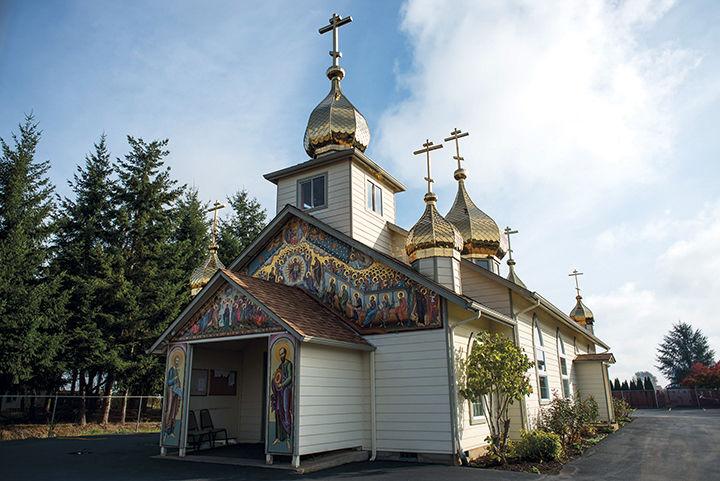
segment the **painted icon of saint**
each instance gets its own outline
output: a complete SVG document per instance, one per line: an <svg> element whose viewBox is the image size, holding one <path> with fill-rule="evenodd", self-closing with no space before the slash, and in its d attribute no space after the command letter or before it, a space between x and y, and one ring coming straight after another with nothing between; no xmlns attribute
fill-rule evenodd
<svg viewBox="0 0 720 481"><path fill-rule="evenodd" d="M167 436L173 434L175 430L176 418L181 407L183 394L182 382L179 375L180 365L180 355L175 355L167 374L167 407L163 424L164 431Z"/></svg>
<svg viewBox="0 0 720 481"><path fill-rule="evenodd" d="M293 369L293 365L291 361L287 359L288 350L284 347L280 347L279 354L280 362L273 376L272 385L271 402L275 417L275 438L272 444L275 445L282 443L287 443L289 449L291 449L291 443L293 423L293 401L292 397Z"/></svg>

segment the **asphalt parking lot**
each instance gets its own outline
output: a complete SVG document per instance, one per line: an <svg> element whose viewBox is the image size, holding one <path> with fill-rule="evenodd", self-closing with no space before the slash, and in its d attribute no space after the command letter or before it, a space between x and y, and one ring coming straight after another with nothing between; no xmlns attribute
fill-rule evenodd
<svg viewBox="0 0 720 481"><path fill-rule="evenodd" d="M720 410L688 411L641 411L633 422L586 452L585 456L568 464L557 477L436 465L382 462L353 464L303 476L288 471L155 459L158 450L156 434L96 436L0 442L0 480L71 480L78 481L101 480L223 480L267 480L330 479L378 481L495 480L499 481L553 479L559 480L660 481L666 480L705 481L720 480Z"/></svg>

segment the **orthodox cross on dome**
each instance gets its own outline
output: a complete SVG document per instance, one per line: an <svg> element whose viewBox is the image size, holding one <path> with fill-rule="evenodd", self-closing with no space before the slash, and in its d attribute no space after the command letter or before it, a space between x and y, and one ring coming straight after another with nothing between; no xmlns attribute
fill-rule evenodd
<svg viewBox="0 0 720 481"><path fill-rule="evenodd" d="M511 235L519 233L519 231L518 230L514 230L507 226L504 231L505 234L507 239L508 245L508 252L509 258L507 262L512 267L515 263L512 256L513 251L511 247Z"/></svg>
<svg viewBox="0 0 720 481"><path fill-rule="evenodd" d="M569 275L570 277L574 277L575 279L576 286L577 296L580 297L580 293L579 282L578 277L584 274L576 269L574 269Z"/></svg>
<svg viewBox="0 0 720 481"><path fill-rule="evenodd" d="M217 241L216 243L217 235L217 229L218 211L226 206L217 201L216 201L211 208L208 209L207 212L213 212L213 219L211 235L211 240L210 249L217 249Z"/></svg>
<svg viewBox="0 0 720 481"><path fill-rule="evenodd" d="M339 60L342 56L339 50L339 27L343 26L352 22L352 17L350 16L343 18L335 13L332 16L329 20L329 24L319 29L319 33L322 34L332 31L333 33L333 50L329 52L330 55L333 59L332 68L339 69Z"/></svg>
<svg viewBox="0 0 720 481"><path fill-rule="evenodd" d="M470 134L467 132L463 132L456 128L450 133L450 137L444 139L445 142L448 142L454 139L456 148L456 154L453 159L457 160L458 166L458 170L462 170L461 162L465 159L460 155L459 144L459 139L467 136Z"/></svg>
<svg viewBox="0 0 720 481"><path fill-rule="evenodd" d="M444 147L440 144L436 145L428 139L426 139L426 142L422 144L423 149L418 150L413 152L414 155L418 155L424 153L426 154L427 170L427 176L423 179L427 181L427 194L432 194L432 184L434 181L431 175L431 167L430 152Z"/></svg>

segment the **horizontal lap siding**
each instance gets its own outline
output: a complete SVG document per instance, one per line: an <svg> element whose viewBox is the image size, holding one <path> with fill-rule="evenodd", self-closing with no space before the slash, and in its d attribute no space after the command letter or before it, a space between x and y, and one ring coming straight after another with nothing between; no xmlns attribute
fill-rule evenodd
<svg viewBox="0 0 720 481"><path fill-rule="evenodd" d="M340 161L334 164L320 167L315 170L308 171L279 180L277 186L277 211L281 210L287 203L299 208L297 186L297 181L323 173L327 173L327 207L309 212L310 214L347 235L351 235L350 194L350 170L349 161Z"/></svg>
<svg viewBox="0 0 720 481"><path fill-rule="evenodd" d="M299 396L299 453L302 455L332 450L359 447L370 449L370 407L369 362L368 354L360 351L333 348L306 343L300 349Z"/></svg>
<svg viewBox="0 0 720 481"><path fill-rule="evenodd" d="M598 405L599 418L604 421L608 421L608 405L602 369L604 368L600 362L582 362L575 365L576 376L578 383L578 390L582 398L593 397Z"/></svg>
<svg viewBox="0 0 720 481"><path fill-rule="evenodd" d="M369 336L368 340L376 346L376 402L377 424L377 449L381 451L432 453L452 453L451 426L446 339L444 329Z"/></svg>
<svg viewBox="0 0 720 481"><path fill-rule="evenodd" d="M461 265L462 291L463 294L472 298L490 308L507 315L511 315L510 308L510 299L508 289L496 282L485 277L481 274L474 271L472 267L463 264Z"/></svg>

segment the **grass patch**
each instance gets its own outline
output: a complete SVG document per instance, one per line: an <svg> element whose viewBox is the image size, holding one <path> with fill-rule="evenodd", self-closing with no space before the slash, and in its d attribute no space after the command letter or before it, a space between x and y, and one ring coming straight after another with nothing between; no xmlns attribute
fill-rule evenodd
<svg viewBox="0 0 720 481"><path fill-rule="evenodd" d="M55 425L51 437L71 437L101 435L115 435L134 434L140 432L145 433L160 432L160 422L146 422L140 423L136 431L136 423L131 422L126 424L112 423L104 425L100 424L89 423L84 426L77 424L64 423ZM45 424L18 424L16 425L0 426L0 441L29 439L40 438L47 438L49 433L49 426Z"/></svg>

